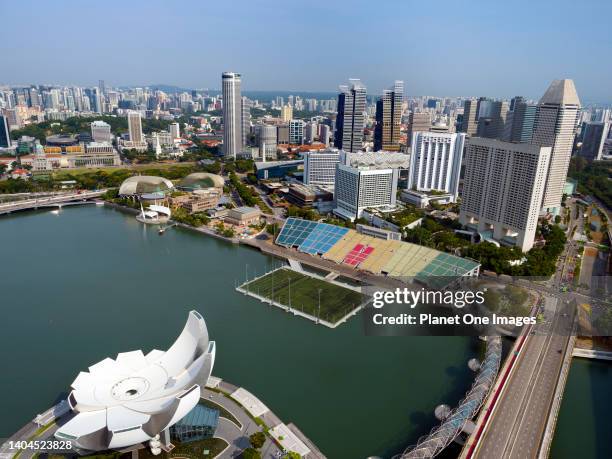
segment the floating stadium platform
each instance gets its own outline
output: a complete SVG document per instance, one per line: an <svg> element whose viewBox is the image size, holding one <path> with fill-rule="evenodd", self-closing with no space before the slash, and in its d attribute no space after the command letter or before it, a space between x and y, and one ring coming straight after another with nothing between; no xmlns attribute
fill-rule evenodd
<svg viewBox="0 0 612 459"><path fill-rule="evenodd" d="M386 240L363 234L354 230L329 224L294 218L288 218L282 228L276 240L276 244L289 248L295 248L301 252L320 256L324 259L344 264L375 274L396 277L410 277L427 284L431 284L432 277L443 277L452 278L478 275L480 266L477 262L441 252L427 247L396 240Z"/></svg>

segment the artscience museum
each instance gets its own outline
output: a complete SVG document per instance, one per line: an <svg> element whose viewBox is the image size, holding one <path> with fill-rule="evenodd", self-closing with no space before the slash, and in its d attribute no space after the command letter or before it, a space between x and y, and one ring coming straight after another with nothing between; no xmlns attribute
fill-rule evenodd
<svg viewBox="0 0 612 459"><path fill-rule="evenodd" d="M56 431L55 438L70 441L76 450L97 451L123 448L154 439L180 420L196 406L201 396L201 391L211 374L215 358L215 341L210 341L204 318L196 311L191 311L181 334L167 351L153 350L146 354L139 350L121 353L115 359L107 358L97 363L78 375L71 385L73 389L68 398L70 409L69 420Z"/></svg>

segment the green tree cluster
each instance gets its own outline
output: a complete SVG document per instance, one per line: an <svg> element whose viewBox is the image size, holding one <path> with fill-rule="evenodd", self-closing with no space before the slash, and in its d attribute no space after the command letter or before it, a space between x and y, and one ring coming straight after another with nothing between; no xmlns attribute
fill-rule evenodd
<svg viewBox="0 0 612 459"><path fill-rule="evenodd" d="M612 161L602 161L590 162L583 157L577 156L571 159L568 176L578 181L578 191L582 193L593 195L605 204L608 208L612 208L612 180L609 179L612 177Z"/></svg>
<svg viewBox="0 0 612 459"><path fill-rule="evenodd" d="M498 247L488 242L468 246L461 251L463 255L479 261L485 269L494 271L500 274L507 274L515 276L541 276L546 277L555 273L557 260L564 248L566 237L562 229L556 225L544 224L538 229L545 240L545 245L541 247L534 247L527 254L523 254L517 247ZM510 261L519 260L524 257L526 259L521 265L510 266Z"/></svg>
<svg viewBox="0 0 612 459"><path fill-rule="evenodd" d="M186 209L179 207L172 210L172 219L178 222L186 224L194 227L198 227L206 225L210 222L210 219L206 213L201 212L190 214Z"/></svg>
<svg viewBox="0 0 612 459"><path fill-rule="evenodd" d="M26 180L16 179L9 179L0 181L0 194L5 193L12 193L59 190L61 186L60 182L74 180L78 189L94 189L118 187L126 179L134 175L150 175L163 177L172 180L178 180L195 171L200 169L193 165L179 165L163 168L153 168L140 169L120 168L111 170L101 169L93 169L90 171L78 171L62 170L51 174L49 179Z"/></svg>
<svg viewBox="0 0 612 459"><path fill-rule="evenodd" d="M287 208L286 216L289 217L301 218L303 219L315 221L320 219L320 214L313 209L301 208L292 205Z"/></svg>
<svg viewBox="0 0 612 459"><path fill-rule="evenodd" d="M451 251L469 245L469 241L456 234L453 230L461 226L456 222L449 220L437 220L429 216L425 216L419 226L405 231L405 239L409 242L434 248L444 251Z"/></svg>
<svg viewBox="0 0 612 459"><path fill-rule="evenodd" d="M252 191L250 187L241 182L240 180L234 172L230 172L229 176L230 182L239 195L241 199L246 206L254 206L257 204L257 200L258 196Z"/></svg>
<svg viewBox="0 0 612 459"><path fill-rule="evenodd" d="M261 449L265 443L266 439L266 437L264 433L260 431L254 433L249 436L249 440L253 448L257 449Z"/></svg>
<svg viewBox="0 0 612 459"><path fill-rule="evenodd" d="M251 447L249 447L242 451L241 455L239 456L243 459L261 459L261 453L255 449Z"/></svg>

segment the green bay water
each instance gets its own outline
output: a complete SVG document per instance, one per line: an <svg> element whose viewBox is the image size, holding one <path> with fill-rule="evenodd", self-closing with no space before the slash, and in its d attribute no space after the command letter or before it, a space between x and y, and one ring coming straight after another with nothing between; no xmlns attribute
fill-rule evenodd
<svg viewBox="0 0 612 459"><path fill-rule="evenodd" d="M86 206L63 209L56 215L50 212L29 212L0 218L1 261L0 266L0 301L2 316L0 323L0 437L6 437L65 395L78 372L108 356L114 358L119 351L166 349L180 333L190 309L198 309L206 319L211 338L217 341L217 354L213 374L254 393L286 423L293 422L330 458L362 458L372 454L388 457L415 441L437 424L432 412L439 403L457 404L471 384L473 375L466 365L469 358L479 355L480 343L466 337L365 337L360 316L334 330L316 325L234 291L236 281L244 281L246 264L250 278L281 263L250 248L234 245L188 230L173 228L160 237L155 227L146 227L127 214L106 207Z"/></svg>
<svg viewBox="0 0 612 459"><path fill-rule="evenodd" d="M573 358L556 427L556 431L551 450L551 458L557 459L590 458L612 458L612 442L610 438L612 431L612 362L577 358Z"/></svg>

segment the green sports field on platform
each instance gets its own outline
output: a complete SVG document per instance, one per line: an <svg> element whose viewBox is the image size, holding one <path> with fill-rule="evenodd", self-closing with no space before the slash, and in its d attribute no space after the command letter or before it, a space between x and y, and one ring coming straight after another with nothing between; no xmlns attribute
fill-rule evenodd
<svg viewBox="0 0 612 459"><path fill-rule="evenodd" d="M285 268L282 268L243 285L242 288L263 297L329 322L334 323L359 306L367 300L367 296L354 290L320 279ZM320 313L319 310L319 290L320 292Z"/></svg>

